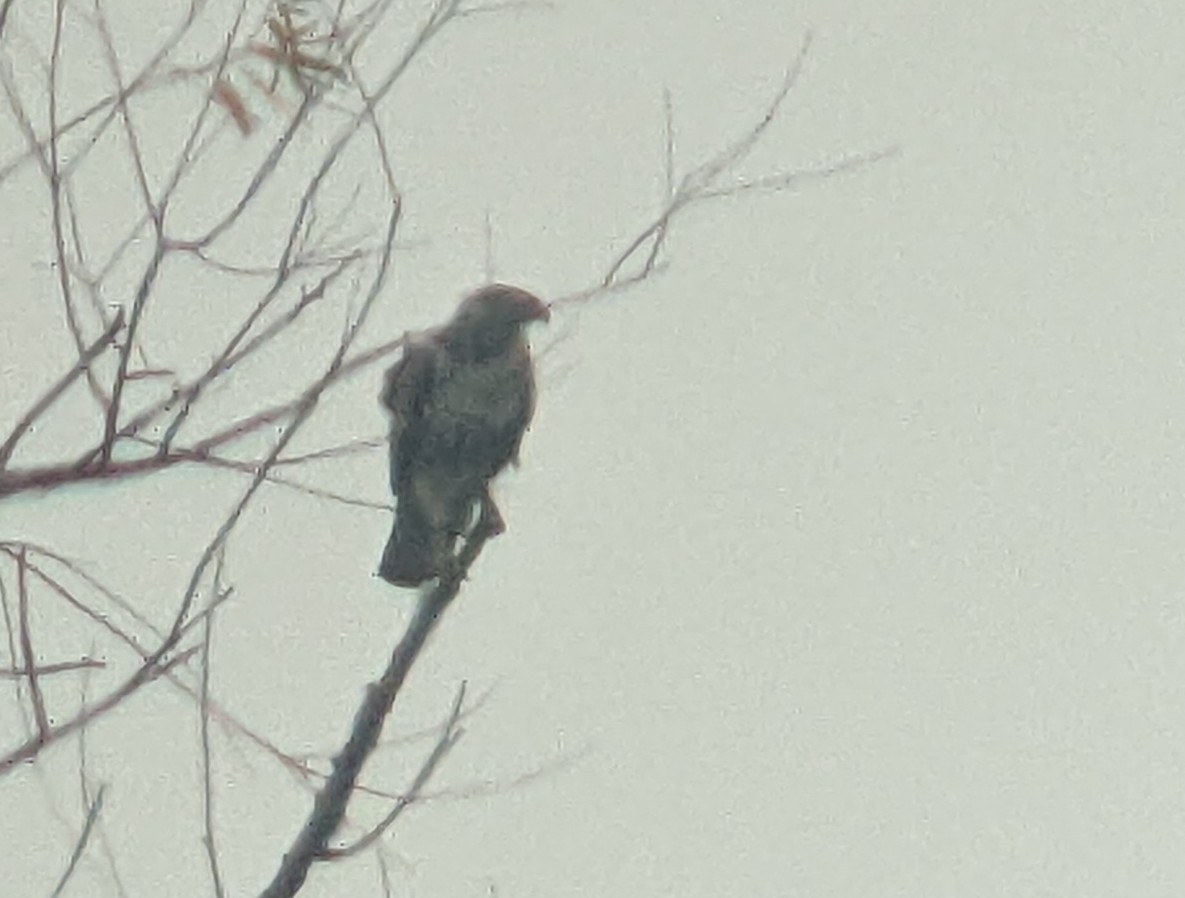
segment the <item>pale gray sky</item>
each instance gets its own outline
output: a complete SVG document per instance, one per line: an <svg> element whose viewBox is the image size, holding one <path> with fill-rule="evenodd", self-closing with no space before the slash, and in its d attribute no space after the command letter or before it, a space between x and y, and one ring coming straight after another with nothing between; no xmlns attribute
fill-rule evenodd
<svg viewBox="0 0 1185 898"><path fill-rule="evenodd" d="M489 547L415 673L388 732L414 732L442 716L460 679L489 697L432 787L451 795L414 810L389 837L396 894L517 898L566 895L708 896L1178 896L1185 887L1183 540L1185 280L1185 10L1153 4L784 3L560 1L552 9L473 18L439 39L381 107L407 209L393 278L369 326L372 342L441 319L484 272L484 216L491 215L496 275L552 297L588 286L662 200L662 89L673 96L677 165L695 164L760 115L808 27L816 36L803 78L744 174L758 175L898 145L897 159L792 193L720 202L691 212L670 236L670 273L639 289L557 317L543 334L539 409L520 467L499 486L509 532ZM413 601L372 577L390 517L271 488L258 496L227 554L236 594L216 630L215 690L228 706L290 753L334 751ZM180 470L141 481L4 501L0 540L29 539L79 558L161 623L168 621L194 561L243 483L205 470ZM158 685L89 733L90 775L109 789L102 821L128 895L211 895L201 842L196 713L190 701ZM1 434L70 357L50 263L44 186L32 173L0 185L0 264L4 270ZM231 895L253 895L268 880L308 809L309 797L251 745L218 736L219 839ZM13 895L48 895L78 832L77 750L71 742L0 782L0 878ZM226 318L195 274L153 332L163 356L197 365ZM382 433L376 376L327 395L302 449ZM372 501L386 500L382 453L327 466L307 479ZM373 854L317 871L302 895L381 895ZM94 632L60 624L48 599L34 622L49 655L86 653ZM428 748L424 742L385 753L366 780L397 791ZM99 850L89 850L71 895L118 895ZM254 388L281 397L302 356L251 372ZM148 47L158 26L113 0L129 47ZM23 732L10 689L0 707L0 749ZM41 4L15 0L22 39L37 39ZM22 146L12 118L0 118L0 162ZM104 78L101 58L75 58L69 76ZM305 334L314 366L327 359L325 329ZM55 684L50 701L77 702L77 679ZM4 46L19 75L31 56ZM97 241L105 197L94 185Z"/></svg>

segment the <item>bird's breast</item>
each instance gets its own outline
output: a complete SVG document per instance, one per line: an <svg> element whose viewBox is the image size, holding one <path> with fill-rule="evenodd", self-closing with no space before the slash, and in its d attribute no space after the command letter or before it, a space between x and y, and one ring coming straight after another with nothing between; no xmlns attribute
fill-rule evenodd
<svg viewBox="0 0 1185 898"><path fill-rule="evenodd" d="M448 366L436 392L433 412L444 426L459 425L497 431L521 419L525 402L530 402L532 386L529 358L523 359L517 353L481 361Z"/></svg>

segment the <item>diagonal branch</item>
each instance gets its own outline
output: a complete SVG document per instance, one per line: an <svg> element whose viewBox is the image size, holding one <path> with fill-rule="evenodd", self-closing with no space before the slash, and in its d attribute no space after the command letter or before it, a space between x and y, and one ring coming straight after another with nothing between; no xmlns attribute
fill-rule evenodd
<svg viewBox="0 0 1185 898"><path fill-rule="evenodd" d="M70 857L67 867L52 894L50 898L59 898L64 892L65 887L73 873L88 843L90 836L102 809L105 790L105 786L101 786L88 809L83 828Z"/></svg>
<svg viewBox="0 0 1185 898"><path fill-rule="evenodd" d="M10 773L19 764L30 760L38 755L42 749L81 729L119 704L145 683L166 675L174 669L187 663L199 648L195 646L177 654L167 661L156 664L147 674L130 680L110 693L103 699L89 706L69 720L50 729L43 737L37 736L27 740L16 748L0 758L0 776Z"/></svg>
<svg viewBox="0 0 1185 898"><path fill-rule="evenodd" d="M609 263L598 283L581 291L558 298L550 304L554 308L584 304L599 296L627 290L663 272L667 266L662 258L672 224L689 208L714 200L751 193L771 193L785 190L804 180L823 179L868 166L894 155L896 148L855 155L812 169L777 173L753 179L721 184L721 179L732 174L762 140L783 109L785 102L800 78L812 41L812 34L808 31L788 67L782 81L759 119L716 153L694 167L676 184L674 127L669 92L663 95L664 135L664 200L660 210Z"/></svg>
<svg viewBox="0 0 1185 898"><path fill-rule="evenodd" d="M9 436L0 447L0 472L3 471L17 445L35 421L44 414L78 377L82 375L114 339L123 326L123 315L121 309L107 330L83 352L75 365L35 403L25 415L17 422Z"/></svg>
<svg viewBox="0 0 1185 898"><path fill-rule="evenodd" d="M38 677L35 652L33 648L28 618L28 594L26 553L23 547L16 557L18 576L18 587L17 591L19 639L24 663L24 674L28 683L37 731L37 740L43 742L47 738L50 728Z"/></svg>
<svg viewBox="0 0 1185 898"><path fill-rule="evenodd" d="M455 598L468 571L485 544L496 532L492 521L483 515L460 553L456 572L421 597L413 618L393 652L387 667L379 681L371 685L356 714L349 739L333 761L331 774L314 801L312 812L284 857L279 870L259 898L291 898L302 886L313 863L329 856L328 843L340 825L363 765L377 744L383 725L408 674L442 615Z"/></svg>
<svg viewBox="0 0 1185 898"><path fill-rule="evenodd" d="M462 682L454 701L448 718L432 750L421 766L407 791L396 800L393 807L379 824L351 845L337 849L326 849L323 855L326 860L333 860L354 855L364 850L377 841L405 810L419 799L424 788L443 759L459 740L464 731L457 727L466 691L466 683Z"/></svg>

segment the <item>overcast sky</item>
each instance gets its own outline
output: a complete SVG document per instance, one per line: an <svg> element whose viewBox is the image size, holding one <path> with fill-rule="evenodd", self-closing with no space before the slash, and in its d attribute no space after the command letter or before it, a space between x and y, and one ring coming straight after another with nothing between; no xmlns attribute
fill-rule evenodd
<svg viewBox="0 0 1185 898"><path fill-rule="evenodd" d="M759 118L809 28L815 39L799 84L742 175L794 170L896 145L900 154L867 169L776 195L729 200L690 211L669 237L669 272L640 288L557 316L538 334L540 405L518 469L498 486L509 531L488 547L399 701L388 735L409 734L441 720L460 681L487 698L430 789L438 798L412 811L388 837L395 894L516 898L552 896L1179 896L1185 889L1185 653L1185 448L1182 444L1185 246L1185 9L1144 3L726 2L559 0L552 9L471 18L438 39L380 108L406 207L394 275L368 326L369 343L448 317L459 295L483 279L488 215L494 274L551 298L589 287L663 199L663 88L672 96L676 166L684 172ZM226 705L288 753L330 753L342 742L365 685L380 672L414 598L373 578L390 515L271 488L259 494L228 550L228 574L237 591L215 630L215 690ZM167 622L196 559L244 481L200 469L4 502L0 539L29 539L80 559L159 622ZM91 779L108 784L104 832L128 895L211 895L201 842L196 713L190 700L159 684L95 727L88 746ZM33 172L0 188L0 261L4 274L0 434L71 356L49 262L44 187ZM309 807L308 794L251 744L218 733L219 838L230 895L253 895L269 879ZM8 895L48 895L78 834L77 747L66 744L0 783L0 875ZM383 434L377 373L327 396L302 449ZM162 354L186 355L224 300L191 281L156 334ZM388 499L380 451L311 473L306 480L376 502ZM373 854L315 871L308 896L382 895ZM423 739L384 751L366 781L397 792L431 745ZM86 654L93 630L63 631L48 600L38 620L47 654ZM119 895L98 848L84 860L71 895ZM151 46L159 23L112 0L128 45ZM23 727L10 689L0 711L1 748ZM15 0L20 34L38 34L38 4ZM22 146L12 118L0 117L1 162ZM106 77L98 57L72 59L69 77ZM259 382L280 394L292 369L275 360ZM308 333L308 354L326 359L325 331ZM393 35L420 18L409 2ZM76 679L50 696L77 701Z"/></svg>

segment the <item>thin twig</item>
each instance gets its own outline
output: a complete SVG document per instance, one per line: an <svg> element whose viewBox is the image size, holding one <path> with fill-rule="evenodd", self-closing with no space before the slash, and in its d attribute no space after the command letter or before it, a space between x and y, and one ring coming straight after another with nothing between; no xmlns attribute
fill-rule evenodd
<svg viewBox="0 0 1185 898"><path fill-rule="evenodd" d="M16 424L8 438L0 447L0 473L4 470L15 448L34 422L43 415L80 375L87 371L96 358L102 353L123 327L123 315L121 309L107 330L84 351L74 366L53 385L30 409Z"/></svg>
<svg viewBox="0 0 1185 898"><path fill-rule="evenodd" d="M807 179L822 179L868 166L894 155L896 148L853 156L813 169L775 174L724 185L719 183L724 176L733 172L762 140L781 112L786 100L799 80L812 42L812 34L808 31L791 61L781 82L759 119L720 150L693 168L675 185L675 131L669 92L664 91L663 103L664 125L664 181L666 193L662 208L609 263L598 283L581 291L555 299L550 305L554 308L582 305L599 296L620 292L652 279L667 269L662 257L673 222L689 208L712 200L758 192L779 192Z"/></svg>
<svg viewBox="0 0 1185 898"><path fill-rule="evenodd" d="M121 347L117 369L105 417L103 438L99 452L99 464L103 465L110 461L116 440L119 415L122 405L122 394L128 379L128 369L132 350L138 337L138 331L166 254L166 249L161 229L164 223L157 220L157 236L152 255L138 285L128 322L127 335Z"/></svg>
<svg viewBox="0 0 1185 898"><path fill-rule="evenodd" d="M36 666L35 673L39 678L60 673L92 669L102 669L106 667L106 663L99 660L85 658L78 661L56 663ZM27 669L20 668L0 668L0 679L19 679L28 677Z"/></svg>
<svg viewBox="0 0 1185 898"><path fill-rule="evenodd" d="M18 655L16 640L16 628L8 600L8 592L4 578L0 575L0 615L4 620L8 654L9 658L16 659ZM18 706L24 707L21 701L21 678L17 677L16 690Z"/></svg>
<svg viewBox="0 0 1185 898"><path fill-rule="evenodd" d="M48 76L48 116L50 133L44 163L50 195L52 232L59 286L67 325L80 359L85 354L87 346L75 307L70 275L71 267L66 247L62 194L62 179L57 108L58 81L65 10L65 0L56 0L54 7L53 35ZM101 407L108 402L102 389L90 368L86 367L82 370L86 375L92 394Z"/></svg>
<svg viewBox="0 0 1185 898"><path fill-rule="evenodd" d="M400 796L383 820L351 845L333 849L327 848L322 855L326 860L335 860L353 855L367 848L380 838L409 806L419 800L423 788L432 777L440 763L463 735L463 731L457 727L462 708L467 684L463 681L455 698L448 718L432 750L421 766L405 794Z"/></svg>
<svg viewBox="0 0 1185 898"><path fill-rule="evenodd" d="M148 651L140 646L145 640L134 636L113 622L111 615L91 608L83 603L55 577L31 560L27 563L29 573L37 577L57 595L132 650L142 660L148 656ZM283 751L248 727L209 697L208 709L211 716L229 730L243 736L281 764L305 783L310 777L324 779L323 775L309 768L308 764ZM37 552L62 564L134 618L155 641L161 639L165 633L136 611L131 605L75 563L41 547L28 545L28 550ZM199 700L199 689L182 681L177 673L170 672L165 675L165 680L195 701ZM0 548L12 555L17 549L0 543ZM392 797L380 790L366 789L379 797ZM3 582L0 579L0 599L4 599ZM7 603L3 607L7 617ZM205 620L199 616L198 624Z"/></svg>
<svg viewBox="0 0 1185 898"><path fill-rule="evenodd" d="M110 693L103 699L84 709L67 721L51 728L44 738L36 737L28 740L0 758L0 776L10 773L17 765L30 760L46 747L61 740L105 714L147 683L186 663L199 650L196 646L179 653L166 661L156 664L147 674L136 676Z"/></svg>
<svg viewBox="0 0 1185 898"><path fill-rule="evenodd" d="M377 290L365 302L356 320L347 331L325 372L303 395L291 419L266 457L259 464L250 483L202 553L192 573L168 634L140 670L146 671L175 646L183 634L186 620L196 597L200 580L216 555L220 552L255 494L264 482L277 460L311 414L321 395L343 363L346 355L366 317L377 294ZM399 213L398 206L393 212L389 237L393 235Z"/></svg>
<svg viewBox="0 0 1185 898"><path fill-rule="evenodd" d="M200 659L200 682L198 703L202 762L204 843L212 884L216 898L226 898L221 874L215 834L213 772L209 725L210 721L210 651L214 619L214 613L207 616L203 626ZM217 596L230 591L222 585L222 579L225 557L223 552L219 556L214 577L214 591Z"/></svg>
<svg viewBox="0 0 1185 898"><path fill-rule="evenodd" d="M174 84L179 75L205 76L207 69L192 71L180 66L162 75L157 70L187 34L194 21L207 5L207 0L189 0L185 16L148 59L123 93L105 96L72 117L44 138L37 138L34 133L25 153L0 167L0 183L19 169L26 162L32 159L43 165L46 151L51 141L66 136L91 120L98 114L106 112L105 120L81 143L82 151L71 161L70 166L77 166L88 150L99 143L99 137L114 120L113 108L118 104L150 87L161 87ZM6 0L5 6L11 6L12 0Z"/></svg>
<svg viewBox="0 0 1185 898"><path fill-rule="evenodd" d="M97 814L94 821L99 844L98 848L106 862L117 895L126 898L128 894L120 875L113 851L101 818ZM77 742L79 758L78 769L80 794L83 804L90 807L96 799L91 797L91 788L87 773L88 767L88 754L87 727L79 730ZM88 702L90 687L90 671L86 670L79 684L79 707L85 707ZM104 787L100 785L96 798L102 795Z"/></svg>
<svg viewBox="0 0 1185 898"><path fill-rule="evenodd" d="M23 547L16 557L18 580L17 590L19 638L24 665L24 674L28 684L37 732L37 737L41 742L47 739L50 727L39 682L35 653L33 647L28 618L28 586L26 574L26 553Z"/></svg>
<svg viewBox="0 0 1185 898"><path fill-rule="evenodd" d="M215 81L206 93L203 104L176 159L172 172L162 188L159 200L153 201L136 147L134 136L125 108L122 116L127 124L128 137L137 165L146 212L151 219L155 238L152 255L141 278L133 303L128 325L128 334L122 350L105 421L104 438L99 450L99 464L109 461L117 436L118 421L123 390L127 380L128 363L148 301L165 257L173 247L165 238L164 219L168 205L183 175L195 161L193 149L208 114L215 104L216 82L224 70L233 40L238 32L247 5L244 1L240 6L234 24L224 42Z"/></svg>
<svg viewBox="0 0 1185 898"><path fill-rule="evenodd" d="M105 786L101 786L98 791L94 800L89 807L82 831L72 853L67 867L52 894L50 898L58 898L62 895L63 891L87 845L93 828L102 809L105 792Z"/></svg>

